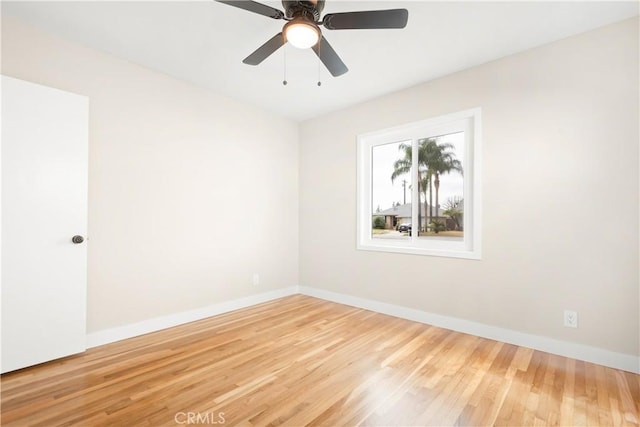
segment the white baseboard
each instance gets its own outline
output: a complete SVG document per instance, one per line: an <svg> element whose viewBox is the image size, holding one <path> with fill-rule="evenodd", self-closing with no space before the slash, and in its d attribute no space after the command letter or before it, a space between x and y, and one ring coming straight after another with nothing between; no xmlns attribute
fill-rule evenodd
<svg viewBox="0 0 640 427"><path fill-rule="evenodd" d="M640 374L640 357L611 351L581 344L562 341L555 339L516 331L475 322L431 313L376 301L309 287L299 286L299 293L334 302L431 325L490 339L546 352L554 354Z"/></svg>
<svg viewBox="0 0 640 427"><path fill-rule="evenodd" d="M594 347L521 332L457 318L445 316L381 302L304 286L293 286L216 304L198 309L187 311L87 334L87 348L90 348L145 334L213 316L299 293L334 302L452 330L563 356L640 374L640 357L632 355L614 352Z"/></svg>
<svg viewBox="0 0 640 427"><path fill-rule="evenodd" d="M279 289L234 300L220 303L201 308L146 320L139 322L118 327L94 332L87 334L87 348L90 348L149 333L213 316L248 307L265 302L299 293L297 285L287 288Z"/></svg>

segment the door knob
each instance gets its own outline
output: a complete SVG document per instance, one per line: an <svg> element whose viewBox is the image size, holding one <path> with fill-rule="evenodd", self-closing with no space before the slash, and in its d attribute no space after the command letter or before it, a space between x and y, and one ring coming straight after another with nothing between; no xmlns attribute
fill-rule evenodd
<svg viewBox="0 0 640 427"><path fill-rule="evenodd" d="M83 236L77 235L76 235L72 237L72 241L74 244L78 244L83 243L84 239Z"/></svg>

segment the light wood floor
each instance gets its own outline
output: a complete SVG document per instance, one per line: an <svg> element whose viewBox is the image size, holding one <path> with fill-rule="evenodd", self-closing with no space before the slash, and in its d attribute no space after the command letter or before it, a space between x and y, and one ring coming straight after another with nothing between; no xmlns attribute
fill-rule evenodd
<svg viewBox="0 0 640 427"><path fill-rule="evenodd" d="M247 425L397 426L402 425L587 425L598 426L639 424L640 381L638 375L404 320L304 296L296 295L190 324L88 350L84 354L2 375L2 425L83 425Z"/></svg>

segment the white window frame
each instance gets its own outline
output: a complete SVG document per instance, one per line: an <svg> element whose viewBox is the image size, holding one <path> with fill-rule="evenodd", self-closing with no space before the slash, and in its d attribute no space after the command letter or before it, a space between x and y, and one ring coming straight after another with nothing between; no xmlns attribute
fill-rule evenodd
<svg viewBox="0 0 640 427"><path fill-rule="evenodd" d="M481 259L481 108L474 108L400 126L358 135L357 142L357 249L362 250L474 259ZM419 139L456 132L465 131L465 150L463 184L464 210L464 239L454 241L443 238L418 239L418 233L412 233L411 239L377 239L372 237L372 179L371 170L373 147L400 141L412 141L413 153L412 182L416 180L418 143ZM413 185L412 190L412 223L416 224L415 219L418 215L419 204L418 185Z"/></svg>

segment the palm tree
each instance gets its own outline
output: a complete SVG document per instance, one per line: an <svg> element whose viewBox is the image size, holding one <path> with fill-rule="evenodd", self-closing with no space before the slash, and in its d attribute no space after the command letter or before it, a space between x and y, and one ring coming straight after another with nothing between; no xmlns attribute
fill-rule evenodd
<svg viewBox="0 0 640 427"><path fill-rule="evenodd" d="M432 222L434 215L434 205L436 208L435 216L438 217L440 178L440 174L449 173L454 170L458 171L462 174L462 166L459 160L455 159L455 152L449 151L455 148L451 143L438 143L438 138L427 138L419 141L426 169L426 173L428 181L428 195L429 199L427 203L425 193L425 215L427 205L429 206L429 218L428 222ZM435 205L433 202L433 196L435 188Z"/></svg>
<svg viewBox="0 0 640 427"><path fill-rule="evenodd" d="M425 206L425 215L427 211L427 192L431 195L431 175L427 162L428 158L429 144L435 143L435 139L430 139L419 140L418 163L418 192L424 194ZM398 145L400 150L404 155L394 163L394 170L391 176L392 183L397 178L402 175L410 173L412 165L412 144L402 143ZM419 206L418 223L418 232L421 228L422 222L421 210Z"/></svg>
<svg viewBox="0 0 640 427"><path fill-rule="evenodd" d="M440 175L456 172L463 173L462 165L455 155L455 147L449 143L438 143L438 138L426 138L418 141L418 192L424 195L425 216L428 210L429 219L425 221L427 225L433 218L433 191L435 188L435 207L439 206ZM410 173L412 165L412 144L402 143L399 146L399 150L403 153L403 157L394 162L394 170L391 176L392 183L398 177L405 174ZM421 230L421 209L419 209L418 230ZM436 210L436 217L438 213Z"/></svg>
<svg viewBox="0 0 640 427"><path fill-rule="evenodd" d="M423 192L424 196L425 227L426 230L426 225L430 222L430 218L426 218L428 212L427 205L428 207L427 198L427 191L431 200L432 194L432 190L431 186L432 176L428 168L422 172L423 173L420 178L420 184L424 190ZM418 213L422 212L421 208Z"/></svg>
<svg viewBox="0 0 640 427"><path fill-rule="evenodd" d="M449 143L442 143L440 144L434 141L429 150L428 161L429 169L434 177L433 182L435 190L435 202L436 210L439 206L439 198L440 176L444 174L448 174L453 172L457 172L463 175L463 170L461 162L456 158L454 145ZM433 215L431 211L431 218Z"/></svg>

